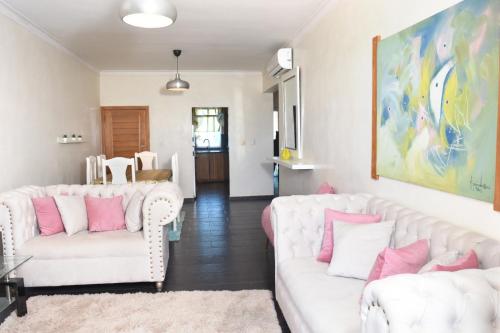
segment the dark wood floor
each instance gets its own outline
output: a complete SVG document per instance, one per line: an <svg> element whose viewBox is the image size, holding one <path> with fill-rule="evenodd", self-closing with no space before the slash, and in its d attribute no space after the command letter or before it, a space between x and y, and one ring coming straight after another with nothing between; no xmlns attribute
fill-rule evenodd
<svg viewBox="0 0 500 333"><path fill-rule="evenodd" d="M228 185L223 183L199 185L197 200L193 203L186 203L183 208L186 214L180 242L170 242L170 258L164 286L165 291L192 290L228 290L261 289L274 290L274 264L273 251L265 249L266 237L260 225L261 212L270 201L264 200L240 201L231 201L228 197ZM44 294L73 294L110 292L114 293L135 292L155 292L154 283L77 286L50 288L27 288L28 296ZM276 304L278 316L284 332L289 331Z"/></svg>

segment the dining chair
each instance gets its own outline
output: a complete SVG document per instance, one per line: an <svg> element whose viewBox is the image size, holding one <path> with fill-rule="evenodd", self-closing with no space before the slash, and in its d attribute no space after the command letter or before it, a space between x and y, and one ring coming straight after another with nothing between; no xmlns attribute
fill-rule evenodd
<svg viewBox="0 0 500 333"><path fill-rule="evenodd" d="M126 175L127 167L131 166L132 183L135 183L135 171L134 158L129 158L131 159L121 157L117 157L107 160L103 160L102 165L103 180L103 184L107 185L106 166L110 168L112 176L112 184L115 185L127 184L128 183Z"/></svg>
<svg viewBox="0 0 500 333"><path fill-rule="evenodd" d="M156 170L159 168L158 165L159 164L158 159L158 154L153 152L145 151L139 153L135 153L134 160L135 158L135 164L136 170L139 170L139 159L141 160L142 164L142 170Z"/></svg>
<svg viewBox="0 0 500 333"><path fill-rule="evenodd" d="M86 158L86 184L88 185L92 185L98 177L97 172L97 158L94 156L89 156L87 157Z"/></svg>
<svg viewBox="0 0 500 333"><path fill-rule="evenodd" d="M102 170L102 161L106 159L106 156L104 155L98 155L96 156L97 166L97 176L98 178L102 178L103 177Z"/></svg>
<svg viewBox="0 0 500 333"><path fill-rule="evenodd" d="M178 154L177 152L172 155L171 163L172 173L172 182L176 184L179 184L179 167Z"/></svg>

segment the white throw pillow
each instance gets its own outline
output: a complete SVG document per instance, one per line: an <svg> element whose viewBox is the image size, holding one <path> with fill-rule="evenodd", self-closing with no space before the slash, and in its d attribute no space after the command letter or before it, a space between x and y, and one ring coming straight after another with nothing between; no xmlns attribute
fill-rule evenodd
<svg viewBox="0 0 500 333"><path fill-rule="evenodd" d="M463 254L458 251L454 250L455 251L449 251L442 254L438 256L430 261L419 270L418 274L425 273L431 271L432 268L437 265L449 266L454 264Z"/></svg>
<svg viewBox="0 0 500 333"><path fill-rule="evenodd" d="M88 223L86 207L84 199L82 196L66 196L56 195L54 197L64 225L65 230L68 236L70 236L84 230L88 230Z"/></svg>
<svg viewBox="0 0 500 333"><path fill-rule="evenodd" d="M339 221L335 221L333 226L334 230L334 253L328 269L328 274L343 277L362 279L367 279L378 255L382 250L389 246L394 228L395 221L383 221L379 223L361 224L346 223Z"/></svg>
<svg viewBox="0 0 500 333"><path fill-rule="evenodd" d="M132 197L127 207L125 215L126 227L129 232L136 232L142 229L143 225L142 220L142 207L145 196L140 192L136 192Z"/></svg>

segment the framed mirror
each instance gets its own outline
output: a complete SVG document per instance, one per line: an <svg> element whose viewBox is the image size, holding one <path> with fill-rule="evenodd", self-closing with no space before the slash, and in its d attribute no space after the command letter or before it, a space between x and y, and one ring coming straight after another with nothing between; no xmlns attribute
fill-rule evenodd
<svg viewBox="0 0 500 333"><path fill-rule="evenodd" d="M282 77L282 86L283 116L284 138L284 147L297 152L297 157L301 159L301 130L302 112L301 103L300 80L300 70L298 67Z"/></svg>

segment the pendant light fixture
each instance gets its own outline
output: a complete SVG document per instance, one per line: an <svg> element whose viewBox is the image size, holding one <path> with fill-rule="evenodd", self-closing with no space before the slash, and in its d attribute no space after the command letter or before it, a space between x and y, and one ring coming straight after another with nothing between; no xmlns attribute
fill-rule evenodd
<svg viewBox="0 0 500 333"><path fill-rule="evenodd" d="M168 0L128 0L123 3L121 11L121 17L124 22L135 27L148 28L161 28L169 26L175 22L177 17L177 11L175 6Z"/></svg>
<svg viewBox="0 0 500 333"><path fill-rule="evenodd" d="M170 91L185 91L189 90L190 86L189 82L185 81L180 78L179 69L179 57L183 51L179 50L173 50L173 53L176 58L177 62L177 69L175 77L175 79L170 81L166 84L166 89Z"/></svg>

